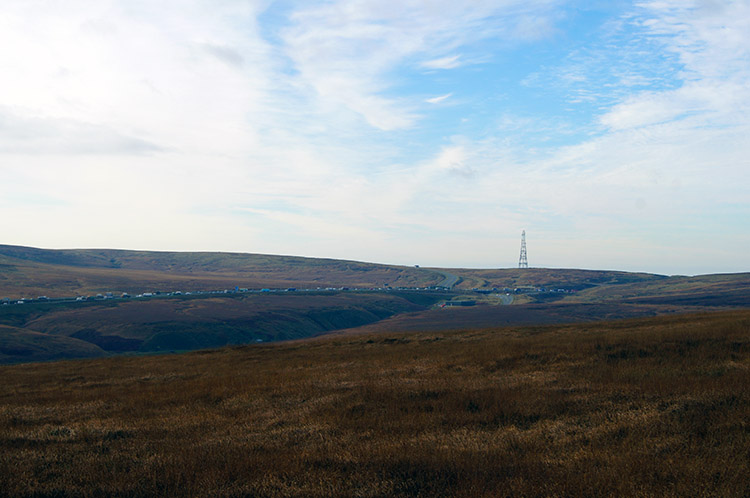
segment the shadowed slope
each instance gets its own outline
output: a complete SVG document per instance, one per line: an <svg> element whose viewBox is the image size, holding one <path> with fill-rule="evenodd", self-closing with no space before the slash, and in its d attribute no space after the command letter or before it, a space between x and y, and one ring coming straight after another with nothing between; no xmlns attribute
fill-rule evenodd
<svg viewBox="0 0 750 498"><path fill-rule="evenodd" d="M375 322L400 313L423 310L443 298L442 294L391 293L387 294L367 293L326 292L322 293L261 293L163 298L61 303L39 303L0 307L0 323L14 327L13 341L18 342L24 330L30 332L29 340L39 340L40 333L88 342L102 350L112 353L136 352L181 351L236 344L297 339ZM59 339L48 344L62 346L58 357L88 357ZM34 361L37 356L20 354L14 359L11 354L12 347L0 362ZM4 339L0 329L0 345Z"/></svg>
<svg viewBox="0 0 750 498"><path fill-rule="evenodd" d="M27 329L23 329L4 325L0 325L0 363L32 362L64 359L69 358L86 358L103 356L107 353L99 347L89 342L70 337L58 336L46 334Z"/></svg>

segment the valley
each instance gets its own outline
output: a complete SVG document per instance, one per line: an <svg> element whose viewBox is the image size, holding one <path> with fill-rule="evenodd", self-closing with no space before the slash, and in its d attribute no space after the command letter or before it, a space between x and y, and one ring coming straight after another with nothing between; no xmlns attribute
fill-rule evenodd
<svg viewBox="0 0 750 498"><path fill-rule="evenodd" d="M344 334L383 331L455 330L480 327L574 323L747 307L750 302L750 274L674 277L637 273L566 269L507 269L487 270L422 268L294 257L220 253L170 253L109 250L50 250L0 245L0 289L5 297L0 305L0 364L132 354L147 354L184 351L234 345L309 338L328 333Z"/></svg>

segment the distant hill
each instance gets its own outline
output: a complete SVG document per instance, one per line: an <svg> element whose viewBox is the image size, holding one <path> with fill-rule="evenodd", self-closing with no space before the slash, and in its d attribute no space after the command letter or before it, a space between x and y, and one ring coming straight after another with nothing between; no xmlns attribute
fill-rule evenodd
<svg viewBox="0 0 750 498"><path fill-rule="evenodd" d="M445 278L441 273L428 269L340 260L252 254L212 252L168 252L89 249L53 250L18 246L0 245L0 297L21 298L43 295L60 296L97 293L110 291L134 293L155 290L172 290L191 291L195 290L232 289L236 286L249 288L334 287L428 286L437 284Z"/></svg>
<svg viewBox="0 0 750 498"><path fill-rule="evenodd" d="M540 286L578 291L592 287L603 285L617 285L668 280L667 276L652 274L605 270L562 269L548 268L531 268L525 269L511 268L509 269L454 269L446 270L460 277L459 287L468 289L473 288L515 288L529 286Z"/></svg>
<svg viewBox="0 0 750 498"><path fill-rule="evenodd" d="M441 269L379 264L344 260L241 253L136 251L108 249L74 249L58 250L6 245L0 245L0 297L36 297L40 295L88 294L109 291L140 292L153 289L186 291L241 287L255 288L270 287L367 287L398 286L411 287L437 285L453 276L457 277L456 288L465 290L475 288L485 289L542 286L579 290L605 285L619 285L662 281L669 278L662 275L616 271L532 268L528 269Z"/></svg>
<svg viewBox="0 0 750 498"><path fill-rule="evenodd" d="M601 302L605 301L614 302L659 305L665 304L691 306L750 306L750 273L702 275L692 277L678 276L646 281L626 283L622 285L602 285L589 288L579 293L575 298L580 301L593 302Z"/></svg>
<svg viewBox="0 0 750 498"><path fill-rule="evenodd" d="M109 249L66 249L58 250L6 245L0 245L0 255L18 260L55 265L89 268L104 268L157 271L181 273L222 272L246 272L261 268L267 269L297 269L306 271L315 268L324 268L329 270L366 271L364 270L395 268L394 266L321 258L222 252L187 252L141 251Z"/></svg>

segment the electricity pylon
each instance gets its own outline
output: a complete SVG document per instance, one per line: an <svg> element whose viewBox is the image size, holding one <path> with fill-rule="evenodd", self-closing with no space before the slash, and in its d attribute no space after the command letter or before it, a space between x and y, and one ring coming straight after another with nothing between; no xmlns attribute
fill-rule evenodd
<svg viewBox="0 0 750 498"><path fill-rule="evenodd" d="M527 253L525 234L525 229L521 236L521 245L519 263L519 268L528 268Z"/></svg>

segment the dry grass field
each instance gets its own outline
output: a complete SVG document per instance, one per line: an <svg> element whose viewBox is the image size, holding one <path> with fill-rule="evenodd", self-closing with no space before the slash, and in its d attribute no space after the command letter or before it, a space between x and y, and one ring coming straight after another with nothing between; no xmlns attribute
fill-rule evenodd
<svg viewBox="0 0 750 498"><path fill-rule="evenodd" d="M290 343L229 348L178 355L87 360L0 367L0 496L471 496L750 496L750 311L732 311L587 324L343 336Z"/></svg>

